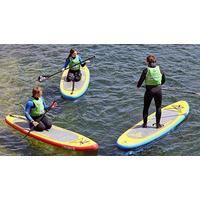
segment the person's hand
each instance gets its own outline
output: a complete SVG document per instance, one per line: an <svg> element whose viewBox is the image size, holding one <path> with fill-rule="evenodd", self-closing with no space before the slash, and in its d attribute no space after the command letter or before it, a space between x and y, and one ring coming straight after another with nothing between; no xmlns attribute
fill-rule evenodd
<svg viewBox="0 0 200 200"><path fill-rule="evenodd" d="M33 126L36 127L39 123L35 121L32 121Z"/></svg>
<svg viewBox="0 0 200 200"><path fill-rule="evenodd" d="M52 105L51 107L54 108L57 106L57 102L52 102L51 106Z"/></svg>
<svg viewBox="0 0 200 200"><path fill-rule="evenodd" d="M62 68L62 71L65 71L66 68Z"/></svg>

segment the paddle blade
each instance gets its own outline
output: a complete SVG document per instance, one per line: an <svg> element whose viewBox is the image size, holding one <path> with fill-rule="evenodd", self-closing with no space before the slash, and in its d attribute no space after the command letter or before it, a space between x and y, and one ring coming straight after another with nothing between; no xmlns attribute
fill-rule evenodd
<svg viewBox="0 0 200 200"><path fill-rule="evenodd" d="M46 76L42 76L42 75L38 77L38 82L43 82L47 80L49 78Z"/></svg>
<svg viewBox="0 0 200 200"><path fill-rule="evenodd" d="M51 103L50 108L53 108L58 105L57 104L56 100L55 100Z"/></svg>

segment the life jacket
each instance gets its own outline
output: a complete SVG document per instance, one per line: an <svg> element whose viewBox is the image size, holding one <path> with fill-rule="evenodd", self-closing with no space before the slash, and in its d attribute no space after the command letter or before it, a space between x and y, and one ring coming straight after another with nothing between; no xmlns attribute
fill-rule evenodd
<svg viewBox="0 0 200 200"><path fill-rule="evenodd" d="M72 71L76 71L80 70L81 65L77 63L80 63L79 58L79 57L77 54L75 58L71 58L70 56L69 61L70 61L69 65L69 69L74 70ZM75 65L77 66L74 66Z"/></svg>
<svg viewBox="0 0 200 200"><path fill-rule="evenodd" d="M37 100L32 97L29 99L34 103L35 107L36 108L31 108L30 112L30 116L35 117L39 116L43 114L44 114L45 110L44 109L43 99L41 98L40 98Z"/></svg>
<svg viewBox="0 0 200 200"><path fill-rule="evenodd" d="M145 84L147 85L158 86L156 85L161 85L162 77L161 70L160 72L160 68L161 67L157 66L153 68L149 67L147 68L147 72L145 80Z"/></svg>

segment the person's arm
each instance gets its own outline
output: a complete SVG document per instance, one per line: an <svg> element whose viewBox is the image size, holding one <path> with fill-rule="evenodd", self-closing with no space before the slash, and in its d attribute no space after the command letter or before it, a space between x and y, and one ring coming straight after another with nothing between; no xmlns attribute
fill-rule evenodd
<svg viewBox="0 0 200 200"><path fill-rule="evenodd" d="M32 107L33 109L34 105L32 101L28 101L26 105L25 111L25 115L28 121L29 119L30 122L34 121L30 115L30 111Z"/></svg>
<svg viewBox="0 0 200 200"><path fill-rule="evenodd" d="M70 62L69 58L67 58L65 63L63 67L64 69L68 66Z"/></svg>
<svg viewBox="0 0 200 200"><path fill-rule="evenodd" d="M142 85L146 77L147 71L147 69L144 69L137 84L137 86L139 89Z"/></svg>
<svg viewBox="0 0 200 200"><path fill-rule="evenodd" d="M81 62L81 65L83 68L86 64L86 62L82 63L83 62L82 58L78 55L79 61L80 64Z"/></svg>
<svg viewBox="0 0 200 200"><path fill-rule="evenodd" d="M165 83L166 79L165 73L161 70L162 77L161 84L162 85Z"/></svg>
<svg viewBox="0 0 200 200"><path fill-rule="evenodd" d="M49 109L49 105L48 107L47 104L45 102L43 97L42 96L43 106L44 104L44 109L47 110Z"/></svg>
<svg viewBox="0 0 200 200"><path fill-rule="evenodd" d="M82 58L78 55L79 62L82 63Z"/></svg>

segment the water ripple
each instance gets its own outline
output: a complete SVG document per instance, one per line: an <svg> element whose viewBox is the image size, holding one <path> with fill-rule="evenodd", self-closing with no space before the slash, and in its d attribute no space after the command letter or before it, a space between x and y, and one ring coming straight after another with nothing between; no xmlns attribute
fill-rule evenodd
<svg viewBox="0 0 200 200"><path fill-rule="evenodd" d="M62 68L68 51L72 47L78 49L83 59L94 54L96 58L89 66L91 74L91 81L90 86L86 94L81 98L73 102L61 100L59 89L59 82L61 74L59 74L48 81L39 85L45 89L44 96L48 104L54 99L59 99L59 104L57 109L49 113L49 115L57 126L81 133L98 142L100 146L99 155L200 155L200 133L199 116L200 112L199 105L199 96L186 93L188 91L194 91L199 92L200 84L199 64L200 62L200 45L0 45L0 66L1 70L0 77L1 102L0 107L0 155L96 155L96 153L84 153L68 151L62 152L58 149L54 148L31 139L22 139L22 135L7 126L3 120L6 115L10 113L15 113L24 114L23 107L28 98L31 94L32 87L39 84L36 80L40 74L50 74ZM125 131L139 121L142 117L143 95L144 89L136 90L136 83L142 71L145 67L145 57L150 53L156 54L158 58L158 63L165 72L167 77L166 88L174 88L176 92L163 90L163 104L169 104L183 99L189 102L191 109L188 119L178 127L167 135L159 140L140 149L128 151L123 151L117 148L115 144L118 137ZM155 109L153 104L150 109L152 113Z"/></svg>

